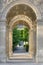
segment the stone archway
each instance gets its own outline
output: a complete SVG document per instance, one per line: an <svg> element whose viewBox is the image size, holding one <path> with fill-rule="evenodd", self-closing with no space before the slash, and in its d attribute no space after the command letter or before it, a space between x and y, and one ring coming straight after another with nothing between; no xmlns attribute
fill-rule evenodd
<svg viewBox="0 0 43 65"><path fill-rule="evenodd" d="M36 14L34 12L31 7L28 6L23 4L20 4L13 7L11 8L6 17L7 18L7 42L8 44L7 44L7 47L8 48L7 51L10 59L17 59L18 58L18 59L21 59L22 58L23 59L23 58L26 59L26 58L29 59L30 58L32 59L34 56L36 51L36 41L34 41L34 39L36 37ZM30 33L29 33L29 54L28 55L17 55L12 53L12 27L15 26L15 24L18 24L18 21L20 21L21 20L24 21L24 25L26 21L26 25L30 27ZM25 7L25 9L23 9ZM26 7L25 6L26 6ZM22 23L22 22L21 23Z"/></svg>

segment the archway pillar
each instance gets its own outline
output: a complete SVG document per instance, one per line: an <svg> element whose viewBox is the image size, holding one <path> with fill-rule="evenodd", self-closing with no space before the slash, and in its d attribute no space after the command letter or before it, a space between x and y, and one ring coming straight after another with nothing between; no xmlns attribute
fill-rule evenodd
<svg viewBox="0 0 43 65"><path fill-rule="evenodd" d="M12 31L13 30L9 29L9 57L13 56L12 55Z"/></svg>
<svg viewBox="0 0 43 65"><path fill-rule="evenodd" d="M34 55L35 48L34 37L34 30L32 29L30 29L29 34L29 52L33 57Z"/></svg>

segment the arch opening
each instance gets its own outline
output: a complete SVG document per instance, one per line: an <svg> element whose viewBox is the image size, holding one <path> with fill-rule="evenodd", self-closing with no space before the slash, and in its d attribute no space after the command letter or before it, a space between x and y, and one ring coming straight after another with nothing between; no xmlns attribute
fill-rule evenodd
<svg viewBox="0 0 43 65"><path fill-rule="evenodd" d="M28 53L29 51L29 33L30 27L29 29L28 23L27 25L25 21L18 21L15 23L14 24L12 30L13 31L12 34L13 39L12 37L13 41L12 40L13 44L12 43L13 47L12 48L14 53Z"/></svg>
<svg viewBox="0 0 43 65"><path fill-rule="evenodd" d="M36 15L32 9L32 8L30 8L30 7L24 4L19 4L19 5L16 5L10 9L10 11L8 12L7 16L6 16L7 22L6 23L7 23L7 34L6 35L7 35L6 41L8 42L7 47L9 48L7 49L8 55L10 59L29 59L30 58L32 59L35 56L35 52L36 52L36 39L35 39L35 41L34 41L34 38L36 38ZM19 32L20 30L19 31L17 29L21 29L20 26L22 26L22 29L25 29L23 28L23 25L24 27L27 27L28 31L27 37L29 37L28 39L25 37L25 39L27 39L28 41L25 42L30 43L28 45L29 48L28 48L29 51L28 54L25 54L26 52L24 54L20 54L20 53L18 54L18 53L15 53L14 48L17 47L17 45L15 46L15 44L13 43L15 38L12 38L12 36L15 37L15 35L13 35L14 34L15 28L17 27L17 29L16 30L17 32L21 33ZM20 41L19 35L18 37L19 38L19 43L23 43L24 44L24 41L23 41L24 39L22 38L22 40ZM22 34L22 37L24 36L26 36ZM15 32L16 36L18 35ZM19 45L21 44L18 44L19 47L20 47ZM16 38L16 41L17 41L17 38ZM22 44L22 47L24 48ZM15 47L12 47L12 46L15 46ZM18 28L17 26L19 26ZM22 30L23 32L24 30ZM28 41L30 41L28 42ZM25 51L27 51L25 50ZM26 33L25 34L26 34ZM12 40L13 40L13 41ZM22 41L22 42L21 41ZM13 50L12 50L13 49ZM17 51L16 52L17 52Z"/></svg>

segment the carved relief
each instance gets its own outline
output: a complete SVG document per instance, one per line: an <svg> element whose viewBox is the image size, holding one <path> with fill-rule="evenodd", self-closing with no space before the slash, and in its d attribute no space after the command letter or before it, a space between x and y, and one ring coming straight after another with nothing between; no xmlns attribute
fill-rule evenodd
<svg viewBox="0 0 43 65"><path fill-rule="evenodd" d="M10 9L11 10L7 13L7 17L6 17L9 23L13 17L19 15L25 15L29 17L32 21L35 21L36 20L36 16L33 10L31 10L33 9L28 6L24 4L18 4L20 5L16 5Z"/></svg>

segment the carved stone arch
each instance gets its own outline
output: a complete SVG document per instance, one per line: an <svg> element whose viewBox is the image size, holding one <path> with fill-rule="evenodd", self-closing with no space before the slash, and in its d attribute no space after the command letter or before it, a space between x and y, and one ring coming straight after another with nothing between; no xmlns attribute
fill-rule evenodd
<svg viewBox="0 0 43 65"><path fill-rule="evenodd" d="M2 11L3 16L1 17L3 18L4 15L4 19L6 22L6 18L7 14L11 8L18 4L25 4L31 8L32 8L36 15L37 19L40 19L41 15L36 6L32 4L32 3L25 0L25 3L23 0L23 2L19 0L20 1L16 0L18 1L13 1L8 4L7 5Z"/></svg>
<svg viewBox="0 0 43 65"><path fill-rule="evenodd" d="M32 21L35 21L36 19L36 15L32 8L29 6L25 4L18 4L14 6L13 6L9 11L7 14L6 18L8 22L9 23L14 16L21 15L25 15L29 17Z"/></svg>
<svg viewBox="0 0 43 65"><path fill-rule="evenodd" d="M10 9L10 11L8 12L7 16L6 16L7 22L6 23L7 23L7 26L6 26L7 27L7 34L6 34L7 38L6 38L6 41L7 41L7 47L8 49L7 49L8 55L10 59L32 59L35 56L35 52L36 52L36 40L34 41L34 39L37 36L33 34L36 34L36 29L35 26L36 26L36 15L35 12L28 6L23 4L16 5ZM16 21L18 25L18 21L20 21L21 20L24 21L24 24L26 22L27 26L29 26L30 27L30 34L29 34L29 54L28 55L15 55L15 54L13 54L13 52L12 52L12 27L13 27L13 25L15 25ZM26 14L25 11L22 9L22 7L26 6L27 7ZM19 11L17 7L19 7L20 10ZM28 9L28 8L30 8ZM14 12L15 11L15 13ZM18 11L16 12L16 11ZM21 9L20 8L21 8ZM16 10L17 9L17 10ZM19 13L18 13L19 12ZM16 14L15 13L16 13ZM35 37L34 37L35 36Z"/></svg>

